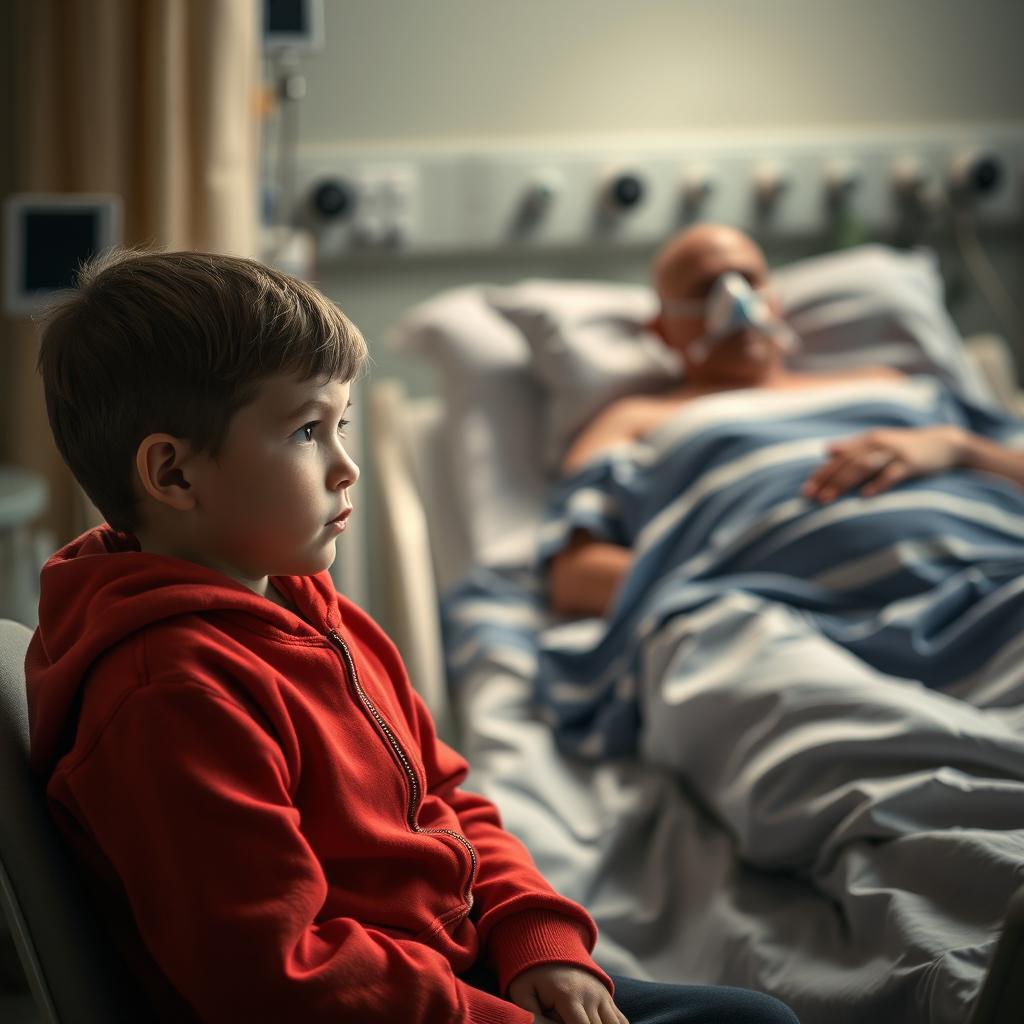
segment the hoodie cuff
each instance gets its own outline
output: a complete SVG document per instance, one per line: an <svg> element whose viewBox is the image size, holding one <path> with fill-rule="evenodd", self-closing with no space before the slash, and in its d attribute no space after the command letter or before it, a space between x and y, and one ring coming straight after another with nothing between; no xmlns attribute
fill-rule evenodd
<svg viewBox="0 0 1024 1024"><path fill-rule="evenodd" d="M530 968L542 964L560 963L579 967L595 975L613 995L615 989L610 978L599 968L589 955L590 931L583 923L561 914L532 910L510 915L494 926L487 939L489 955L498 977L500 992L506 993L511 982L517 975Z"/></svg>
<svg viewBox="0 0 1024 1024"><path fill-rule="evenodd" d="M533 1024L534 1015L510 1002L467 984L463 984L464 1016L459 1018L469 1024Z"/></svg>

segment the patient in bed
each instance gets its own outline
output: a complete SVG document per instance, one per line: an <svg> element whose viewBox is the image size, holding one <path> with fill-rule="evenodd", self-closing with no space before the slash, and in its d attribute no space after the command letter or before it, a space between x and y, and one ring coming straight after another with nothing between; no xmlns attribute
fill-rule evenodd
<svg viewBox="0 0 1024 1024"><path fill-rule="evenodd" d="M1024 477L1015 447L1023 425L973 400L964 374L940 374L938 361L905 359L901 366L935 366L935 374L902 375L880 366L838 376L797 374L792 340L769 291L764 258L750 239L728 228L700 227L670 241L654 265L661 310L655 327L686 365L682 387L618 400L578 434L549 498L530 556L480 565L445 603L445 639L453 691L461 702L480 780L502 794L516 826L610 923L604 930L653 971L770 987L810 1022L865 1020L964 1024L1024 862ZM895 353L898 330L872 317L859 317L857 331L836 331L838 340L866 337L862 349ZM789 294L786 309L802 312L820 298L817 284ZM814 366L815 322L810 316L801 363Z"/></svg>
<svg viewBox="0 0 1024 1024"><path fill-rule="evenodd" d="M668 392L624 396L607 407L577 436L563 463L564 475L572 475L605 451L651 436L687 404L711 395L754 389L777 392L829 388L859 380L891 385L908 379L898 371L881 365L846 371L842 376L793 372L787 368L786 356L800 341L782 320L763 253L750 237L731 227L711 224L691 228L669 239L654 259L653 280L662 307L652 326L665 344L678 353L686 370L682 385ZM932 423L918 427L888 426L881 420L876 428L830 442L819 464L805 479L799 493L812 502L829 502L858 486L864 496L877 495L910 478L963 466L988 471L1024 485L1024 454L954 423ZM606 614L633 559L630 547L603 540L583 528L574 531L571 541L550 560L548 581L551 606L562 615Z"/></svg>
<svg viewBox="0 0 1024 1024"><path fill-rule="evenodd" d="M654 264L661 309L655 328L686 364L682 387L612 403L578 435L552 488L531 564L481 566L446 607L446 639L453 682L470 707L474 741L525 832L599 905L606 884L606 912L631 952L657 950L656 967L745 984L766 979L809 1022L865 1020L962 1024L968 1017L1024 860L1024 460L1013 446L1024 437L1022 424L968 398L960 382L872 367L838 377L795 373L787 363L794 344L771 296L763 257L751 240L731 229L701 226L669 242ZM537 752L549 726L565 765L566 783ZM701 810L662 828L671 813L666 791ZM635 790L632 770L653 765L658 789ZM536 807L558 809L558 828L535 826ZM594 827L576 809L585 786L593 800ZM641 878L651 897L624 911ZM571 861L561 847L579 835L583 853ZM671 934L683 936L670 958L660 943ZM619 770L628 781L621 792L606 785ZM645 816L647 804L665 808L656 825ZM683 785L665 791L662 770ZM509 739L521 714L524 740Z"/></svg>

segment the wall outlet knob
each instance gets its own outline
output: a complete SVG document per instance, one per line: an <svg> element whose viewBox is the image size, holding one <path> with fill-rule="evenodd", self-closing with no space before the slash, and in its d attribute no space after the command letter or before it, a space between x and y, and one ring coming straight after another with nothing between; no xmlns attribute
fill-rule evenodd
<svg viewBox="0 0 1024 1024"><path fill-rule="evenodd" d="M781 165L773 162L768 162L758 165L754 172L753 181L755 204L760 211L765 212L776 206L788 190L791 184L789 175Z"/></svg>
<svg viewBox="0 0 1024 1024"><path fill-rule="evenodd" d="M632 171L621 171L610 175L604 187L602 198L605 206L614 212L625 212L638 206L643 202L646 192L646 185L642 175Z"/></svg>
<svg viewBox="0 0 1024 1024"><path fill-rule="evenodd" d="M976 150L970 150L958 154L953 160L950 171L950 186L953 192L962 196L968 195L978 197L990 194L998 189L1004 177L1004 168L999 158L992 154Z"/></svg>
<svg viewBox="0 0 1024 1024"><path fill-rule="evenodd" d="M327 179L314 184L310 193L310 204L316 215L324 220L336 220L348 216L352 211L355 205L355 194L351 186L341 179Z"/></svg>
<svg viewBox="0 0 1024 1024"><path fill-rule="evenodd" d="M855 164L846 160L837 159L826 162L824 174L824 184L827 197L834 204L845 202L860 185L862 180L862 170Z"/></svg>
<svg viewBox="0 0 1024 1024"><path fill-rule="evenodd" d="M564 179L560 173L551 169L543 169L532 175L523 194L521 206L523 215L528 215L533 218L541 216L551 205L564 187Z"/></svg>
<svg viewBox="0 0 1024 1024"><path fill-rule="evenodd" d="M898 159L893 163L891 173L891 184L894 192L900 199L911 200L921 197L926 189L927 177L919 160L911 156L906 156Z"/></svg>
<svg viewBox="0 0 1024 1024"><path fill-rule="evenodd" d="M704 205L713 193L715 186L714 177L709 167L701 166L696 166L687 170L684 174L682 182L682 198L685 209L689 211L696 211Z"/></svg>

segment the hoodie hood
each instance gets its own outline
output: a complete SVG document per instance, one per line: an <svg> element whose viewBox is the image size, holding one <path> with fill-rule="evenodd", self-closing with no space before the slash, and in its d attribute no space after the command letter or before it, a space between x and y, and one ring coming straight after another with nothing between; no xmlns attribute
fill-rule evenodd
<svg viewBox="0 0 1024 1024"><path fill-rule="evenodd" d="M42 776L48 776L68 745L84 681L94 663L128 636L161 620L194 613L225 612L250 617L259 631L288 635L321 635L342 625L336 593L328 572L306 577L274 577L274 584L302 612L303 620L218 571L175 557L141 552L137 538L104 525L88 531L55 553L45 564L40 579L39 624L31 640L26 659L27 692L30 724L32 769Z"/></svg>

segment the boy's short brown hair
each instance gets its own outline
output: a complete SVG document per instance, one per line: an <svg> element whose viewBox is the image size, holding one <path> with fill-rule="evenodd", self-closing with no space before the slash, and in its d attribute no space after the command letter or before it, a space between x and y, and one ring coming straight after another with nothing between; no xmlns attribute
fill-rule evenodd
<svg viewBox="0 0 1024 1024"><path fill-rule="evenodd" d="M139 443L152 432L164 432L189 441L193 449L217 456L234 413L253 399L261 380L281 372L303 378L353 380L367 356L363 337L341 310L309 284L252 260L213 253L120 250L93 261L80 270L74 290L55 304L46 317L38 363L43 382L48 418L58 449L87 495L114 529L131 532L138 527L135 458Z"/></svg>

